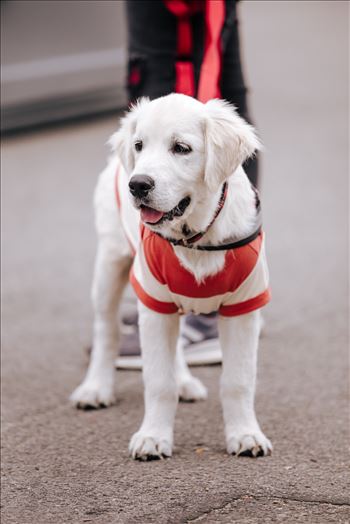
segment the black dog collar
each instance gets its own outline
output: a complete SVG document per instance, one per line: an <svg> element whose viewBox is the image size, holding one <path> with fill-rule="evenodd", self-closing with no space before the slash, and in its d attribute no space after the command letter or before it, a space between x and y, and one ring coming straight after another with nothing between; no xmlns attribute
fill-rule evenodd
<svg viewBox="0 0 350 524"><path fill-rule="evenodd" d="M203 245L195 246L194 244L202 238L208 231L220 213L224 205L227 195L228 185L226 181L223 186L218 206L213 218L205 230L202 232L197 233L189 238L178 239L163 237L158 231L156 234L176 246L186 247L192 249L204 251L215 251L236 249L237 248L242 247L250 243L258 237L262 230L261 217L261 209L259 196L258 192L254 186L251 186L255 194L258 226L252 234L242 239L237 240L228 243L215 246L216 245Z"/></svg>

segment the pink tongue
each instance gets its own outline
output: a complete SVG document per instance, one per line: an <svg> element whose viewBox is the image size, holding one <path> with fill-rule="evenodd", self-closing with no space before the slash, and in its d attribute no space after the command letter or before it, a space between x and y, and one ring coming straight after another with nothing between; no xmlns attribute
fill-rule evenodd
<svg viewBox="0 0 350 524"><path fill-rule="evenodd" d="M142 221L154 224L160 220L164 214L163 212L155 210L155 209L149 207L143 206L141 209L141 217Z"/></svg>

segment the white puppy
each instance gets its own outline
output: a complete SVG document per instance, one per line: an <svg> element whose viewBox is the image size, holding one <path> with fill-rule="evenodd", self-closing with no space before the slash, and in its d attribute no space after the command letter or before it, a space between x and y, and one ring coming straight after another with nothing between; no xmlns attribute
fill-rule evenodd
<svg viewBox="0 0 350 524"><path fill-rule="evenodd" d="M260 327L259 310L269 299L263 237L259 227L258 198L240 165L260 147L252 128L238 116L233 107L223 101L213 100L205 104L184 95L173 94L153 101L142 99L122 121L120 130L109 139L115 153L99 180L95 194L96 224L99 240L92 294L95 314L93 350L86 378L70 397L77 407L108 406L115 401L114 365L118 339L117 309L134 258L131 280L139 299L139 320L145 390L145 416L139 431L131 438L130 451L134 458L145 459L172 455L173 425L179 395L189 399L205 398L206 390L199 380L193 377L187 367L180 349L176 352L179 324L179 313L206 313L219 310L219 333L223 356L221 395L224 415L227 450L230 454L266 455L272 450L271 444L262 432L256 419L254 405L258 342Z"/></svg>

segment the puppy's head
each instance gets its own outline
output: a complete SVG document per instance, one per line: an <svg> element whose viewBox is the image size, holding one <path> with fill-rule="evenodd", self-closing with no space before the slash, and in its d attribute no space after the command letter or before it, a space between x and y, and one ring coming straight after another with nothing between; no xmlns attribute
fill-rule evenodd
<svg viewBox="0 0 350 524"><path fill-rule="evenodd" d="M141 99L123 119L119 131L111 137L110 142L120 158L129 177L129 189L134 206L140 210L142 219L148 226L157 231L161 231L172 223L172 229L185 220L197 206L219 190L222 184L259 146L259 142L254 133L253 128L238 116L234 108L223 100L212 100L205 104L184 95L172 94L155 100Z"/></svg>

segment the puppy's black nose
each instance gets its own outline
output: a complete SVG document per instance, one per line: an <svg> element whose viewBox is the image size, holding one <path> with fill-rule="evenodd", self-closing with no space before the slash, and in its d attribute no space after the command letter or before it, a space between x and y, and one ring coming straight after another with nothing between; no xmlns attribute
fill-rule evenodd
<svg viewBox="0 0 350 524"><path fill-rule="evenodd" d="M155 184L153 179L147 175L134 175L130 180L129 185L130 191L133 196L140 198L145 197L153 189Z"/></svg>

